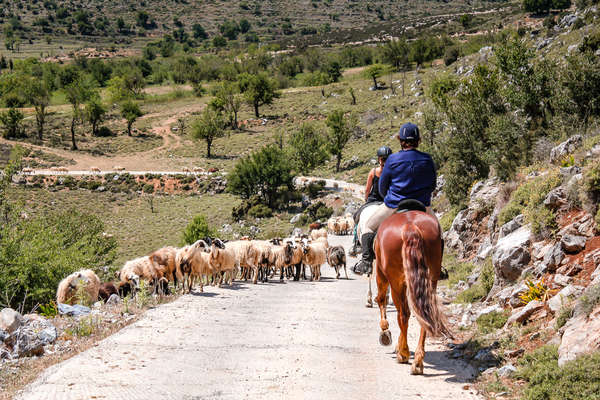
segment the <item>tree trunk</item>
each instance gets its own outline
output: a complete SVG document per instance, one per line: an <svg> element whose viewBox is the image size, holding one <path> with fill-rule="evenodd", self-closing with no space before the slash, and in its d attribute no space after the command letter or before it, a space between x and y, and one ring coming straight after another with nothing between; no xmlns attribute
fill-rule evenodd
<svg viewBox="0 0 600 400"><path fill-rule="evenodd" d="M342 157L342 155L341 153L337 155L336 164L336 172L339 172L340 170L340 165Z"/></svg>
<svg viewBox="0 0 600 400"><path fill-rule="evenodd" d="M377 90L378 88L377 81L375 76L373 76L374 86L374 90Z"/></svg>
<svg viewBox="0 0 600 400"><path fill-rule="evenodd" d="M207 137L206 141L207 147L207 158L211 158L211 153L212 139L208 139Z"/></svg>
<svg viewBox="0 0 600 400"><path fill-rule="evenodd" d="M76 118L74 117L72 118L71 127L71 134L72 146L72 150L77 150L77 148L75 140L75 128Z"/></svg>
<svg viewBox="0 0 600 400"><path fill-rule="evenodd" d="M234 117L233 120L233 124L232 128L235 130L239 129L238 128L237 113L237 111L234 111L233 113Z"/></svg>
<svg viewBox="0 0 600 400"><path fill-rule="evenodd" d="M130 136L132 136L131 133L132 122L130 123L128 122L127 126L128 132L128 136L132 137Z"/></svg>
<svg viewBox="0 0 600 400"><path fill-rule="evenodd" d="M402 91L402 95L404 98L405 94L405 82L406 74L406 70L403 71L403 76Z"/></svg>
<svg viewBox="0 0 600 400"><path fill-rule="evenodd" d="M93 122L92 125L92 134L93 136L97 136L97 122Z"/></svg>
<svg viewBox="0 0 600 400"><path fill-rule="evenodd" d="M354 92L349 93L351 94L352 99L352 103L350 104L355 105L356 105L356 98Z"/></svg>
<svg viewBox="0 0 600 400"><path fill-rule="evenodd" d="M259 118L259 107L258 103L254 103L254 109L256 118Z"/></svg>
<svg viewBox="0 0 600 400"><path fill-rule="evenodd" d="M43 137L43 132L45 116L45 108L43 107L36 107L36 119L38 131L38 137L39 141L42 141Z"/></svg>

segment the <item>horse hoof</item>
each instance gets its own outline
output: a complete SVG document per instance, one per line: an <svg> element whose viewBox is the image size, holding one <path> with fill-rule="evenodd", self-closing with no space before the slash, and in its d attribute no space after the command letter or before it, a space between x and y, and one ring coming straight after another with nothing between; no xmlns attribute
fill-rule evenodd
<svg viewBox="0 0 600 400"><path fill-rule="evenodd" d="M414 363L412 366L411 364L411 369L410 374L413 375L422 375L423 373L423 366L416 366Z"/></svg>
<svg viewBox="0 0 600 400"><path fill-rule="evenodd" d="M368 308L373 308L373 304L372 302L368 302L364 305Z"/></svg>
<svg viewBox="0 0 600 400"><path fill-rule="evenodd" d="M388 346L392 344L392 336L390 331L389 330L385 330L381 332L380 331L379 343L383 346Z"/></svg>

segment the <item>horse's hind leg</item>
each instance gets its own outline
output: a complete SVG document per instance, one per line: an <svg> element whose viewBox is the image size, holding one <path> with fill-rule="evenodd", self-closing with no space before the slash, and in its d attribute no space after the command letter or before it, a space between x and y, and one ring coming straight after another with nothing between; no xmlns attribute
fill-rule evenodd
<svg viewBox="0 0 600 400"><path fill-rule="evenodd" d="M425 352L424 348L426 336L426 331L422 326L418 345L416 350L414 360L411 366L411 375L419 375L423 374L423 363Z"/></svg>
<svg viewBox="0 0 600 400"><path fill-rule="evenodd" d="M380 334L380 338L379 340L381 345L387 346L392 343L392 338L391 333L389 330L389 324L387 320L386 305L387 307L387 291L389 284L388 280L377 267L377 273L376 282L377 280L378 293L376 297L376 301L379 306L381 319L380 323L380 327L382 331Z"/></svg>
<svg viewBox="0 0 600 400"><path fill-rule="evenodd" d="M410 357L410 353L407 341L408 325L410 314L410 310L406 295L406 285L401 285L400 290L396 290L392 287L392 298L395 305L396 305L398 322L400 329L400 335L398 339L398 343L396 349L397 360L401 363L408 363Z"/></svg>

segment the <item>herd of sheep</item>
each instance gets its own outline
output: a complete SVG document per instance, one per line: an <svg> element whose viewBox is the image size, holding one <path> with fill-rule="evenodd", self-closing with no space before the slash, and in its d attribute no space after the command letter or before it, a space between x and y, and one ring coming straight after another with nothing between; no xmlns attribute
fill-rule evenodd
<svg viewBox="0 0 600 400"><path fill-rule="evenodd" d="M102 283L96 274L91 270L84 270L76 272L63 279L58 286L56 299L57 303L73 304L81 300L83 294L93 303L99 298L106 301L113 293L123 297L136 292L140 287L141 282L145 281L155 294L168 294L171 281L175 289L188 293L197 286L201 292L205 284L221 285L230 284L236 279L243 280L251 279L255 285L259 280L265 282L277 272L281 279L307 279L306 266L310 271L310 280L321 280L321 266L326 263L335 269L338 280L342 266L347 278L345 249L341 246L329 246L326 228L312 230L309 235L305 235L283 239L261 240L244 239L226 242L218 239L206 238L181 248L165 247L155 251L149 255L128 261L117 274L118 281Z"/></svg>

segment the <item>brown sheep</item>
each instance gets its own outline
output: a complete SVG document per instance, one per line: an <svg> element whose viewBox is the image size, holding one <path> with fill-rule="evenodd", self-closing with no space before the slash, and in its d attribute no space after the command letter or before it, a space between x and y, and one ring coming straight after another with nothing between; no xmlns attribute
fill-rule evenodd
<svg viewBox="0 0 600 400"><path fill-rule="evenodd" d="M62 280L58 285L56 299L58 303L68 304L72 305L79 300L83 299L76 299L78 290L80 284L88 298L87 300L93 303L97 301L100 285L100 279L92 270L88 269L75 272Z"/></svg>
<svg viewBox="0 0 600 400"><path fill-rule="evenodd" d="M327 230L325 229L318 229L310 232L310 238L313 240L315 240L321 237L327 238Z"/></svg>
<svg viewBox="0 0 600 400"><path fill-rule="evenodd" d="M311 268L312 275L311 280L321 280L321 265L326 262L327 246L321 241L317 241L312 243L304 243L303 248L303 263L307 265Z"/></svg>
<svg viewBox="0 0 600 400"><path fill-rule="evenodd" d="M118 296L118 290L116 286L111 282L105 282L100 285L99 292L99 297L105 302L109 299L112 294L117 294Z"/></svg>
<svg viewBox="0 0 600 400"><path fill-rule="evenodd" d="M259 276L260 271L262 275L262 282L266 282L268 280L267 275L267 270L269 265L269 261L271 257L271 251L272 245L270 242L262 240L252 240L251 255L254 259L256 263L255 272L253 280L253 283L256 284Z"/></svg>
<svg viewBox="0 0 600 400"><path fill-rule="evenodd" d="M280 269L280 280L283 280L284 276L284 272L287 266L291 264L292 259L293 255L293 251L292 244L287 242L282 245L274 245L271 247L271 251L269 259L269 265L275 268L275 270Z"/></svg>
<svg viewBox="0 0 600 400"><path fill-rule="evenodd" d="M165 277L169 282L173 281L176 289L179 281L182 280L182 276L177 266L176 260L179 249L170 246L159 249L149 255L150 261L154 264L154 268L158 271L160 277Z"/></svg>
<svg viewBox="0 0 600 400"><path fill-rule="evenodd" d="M346 279L349 279L347 274L346 263L346 256L344 248L339 245L337 246L329 247L327 250L327 262L330 266L334 268L336 272L336 279L339 279L340 275L339 271L341 266L343 266L346 277Z"/></svg>
<svg viewBox="0 0 600 400"><path fill-rule="evenodd" d="M187 293L190 293L194 283L195 278L200 278L200 291L203 292L203 277L213 273L210 263L210 253L207 252L208 246L202 239L192 244L181 249L177 256L179 262L178 266L182 275L183 287L183 292L186 293L186 281L187 283Z"/></svg>
<svg viewBox="0 0 600 400"><path fill-rule="evenodd" d="M212 247L210 261L212 270L214 271L215 284L219 286L223 283L223 274L228 274L228 284L231 285L236 272L236 265L237 263L235 250L226 248L222 249L213 244Z"/></svg>
<svg viewBox="0 0 600 400"><path fill-rule="evenodd" d="M236 266L240 268L242 278L247 281L248 277L252 278L251 274L256 267L256 261L255 252L251 251L252 247L251 241L247 240L239 240L226 243L226 248L231 250L234 252L236 261Z"/></svg>

